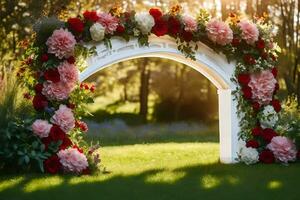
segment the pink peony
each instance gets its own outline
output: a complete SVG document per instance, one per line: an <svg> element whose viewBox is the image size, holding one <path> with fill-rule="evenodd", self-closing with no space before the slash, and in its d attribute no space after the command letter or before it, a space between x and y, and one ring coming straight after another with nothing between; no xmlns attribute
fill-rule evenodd
<svg viewBox="0 0 300 200"><path fill-rule="evenodd" d="M184 16L183 18L183 22L185 26L184 29L184 30L188 32L192 32L197 30L197 24L196 20L189 16Z"/></svg>
<svg viewBox="0 0 300 200"><path fill-rule="evenodd" d="M114 34L113 33L117 28L119 24L118 22L119 22L118 18L117 18L113 16L109 13L100 13L99 15L98 13L99 18L98 22L105 28L105 32L110 34Z"/></svg>
<svg viewBox="0 0 300 200"><path fill-rule="evenodd" d="M242 20L244 21L239 22L239 24L238 24L242 32L242 38L249 44L253 44L257 41L259 36L259 32L256 25L253 23L246 20Z"/></svg>
<svg viewBox="0 0 300 200"><path fill-rule="evenodd" d="M52 36L49 37L46 43L46 44L48 47L48 53L54 54L56 56L60 59L65 58L67 58L73 55L74 48L76 43L75 37L72 34L72 33L65 29L61 29L55 30L52 35Z"/></svg>
<svg viewBox="0 0 300 200"><path fill-rule="evenodd" d="M71 109L64 105L60 105L59 108L52 117L51 120L51 122L59 126L63 131L67 133L68 132L75 127L75 119L73 114L72 109Z"/></svg>
<svg viewBox="0 0 300 200"><path fill-rule="evenodd" d="M251 89L252 91L252 99L256 101L261 105L265 105L269 104L272 99L274 90L275 90L276 84L277 82L272 73L270 70L265 70L261 72L253 74L250 75L250 81L248 85Z"/></svg>
<svg viewBox="0 0 300 200"><path fill-rule="evenodd" d="M267 145L267 148L271 150L273 153L276 159L282 162L287 163L290 161L294 161L296 160L297 152L295 144L294 145L293 141L286 137L282 136L277 136L272 139L270 144Z"/></svg>
<svg viewBox="0 0 300 200"><path fill-rule="evenodd" d="M229 26L225 23L216 19L211 19L208 23L206 28L208 37L213 42L223 46L232 42L233 37L233 33Z"/></svg>
<svg viewBox="0 0 300 200"><path fill-rule="evenodd" d="M80 173L88 167L88 164L86 156L83 153L79 152L77 148L68 148L70 149L60 150L57 154L58 156L62 165L64 170L68 172Z"/></svg>
<svg viewBox="0 0 300 200"><path fill-rule="evenodd" d="M32 124L32 129L34 134L35 134L41 138L49 137L48 136L50 132L51 127L52 129L52 125L47 122L49 121L38 119Z"/></svg>
<svg viewBox="0 0 300 200"><path fill-rule="evenodd" d="M68 63L70 62L64 61L66 62L62 62L58 67L58 71L60 75L60 80L67 85L68 85L68 88L73 88L76 84L78 80L78 71L75 65L73 64Z"/></svg>
<svg viewBox="0 0 300 200"><path fill-rule="evenodd" d="M71 89L68 84L67 86L64 82L61 81L57 83L45 82L44 81L43 87L42 94L48 98L50 100L59 100L59 101L63 100L68 99L69 96L72 91L72 87Z"/></svg>

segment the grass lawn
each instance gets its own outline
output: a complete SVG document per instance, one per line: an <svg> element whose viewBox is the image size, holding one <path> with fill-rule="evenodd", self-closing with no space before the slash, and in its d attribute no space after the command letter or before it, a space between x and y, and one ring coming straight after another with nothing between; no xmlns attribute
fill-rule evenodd
<svg viewBox="0 0 300 200"><path fill-rule="evenodd" d="M53 176L36 174L16 175L1 175L0 184L0 200L36 200L40 199L44 200L69 199L76 200L101 199L105 200L118 199L122 200L129 199L145 200L152 199L158 200L163 199L179 200L194 199L256 199L299 199L300 193L299 187L300 173L300 168L299 164L294 164L288 167L280 165L262 165L248 166L240 164L232 165L223 165L218 162L218 143L209 142L203 143L163 143L130 145L103 147L102 152L102 156L103 164L108 172L104 174L77 177L71 176Z"/></svg>

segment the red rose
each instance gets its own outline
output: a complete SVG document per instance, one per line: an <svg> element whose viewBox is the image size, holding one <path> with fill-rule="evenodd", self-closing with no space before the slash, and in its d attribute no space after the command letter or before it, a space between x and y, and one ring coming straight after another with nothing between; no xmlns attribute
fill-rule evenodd
<svg viewBox="0 0 300 200"><path fill-rule="evenodd" d="M121 34L125 32L125 27L122 25L118 25L116 30L117 34Z"/></svg>
<svg viewBox="0 0 300 200"><path fill-rule="evenodd" d="M47 62L49 58L47 54L43 54L41 57L41 61L43 62Z"/></svg>
<svg viewBox="0 0 300 200"><path fill-rule="evenodd" d="M181 26L180 21L176 18L171 16L170 18L169 16L168 22L169 28L168 26L169 32L169 34L173 36L175 36L180 32Z"/></svg>
<svg viewBox="0 0 300 200"><path fill-rule="evenodd" d="M274 69L273 67L271 71L273 75L276 79L278 72L278 71L276 67L274 67Z"/></svg>
<svg viewBox="0 0 300 200"><path fill-rule="evenodd" d="M95 85L93 85L90 87L90 91L93 93L94 92L96 88Z"/></svg>
<svg viewBox="0 0 300 200"><path fill-rule="evenodd" d="M70 56L67 60L68 63L70 64L74 64L76 60L75 60L74 56Z"/></svg>
<svg viewBox="0 0 300 200"><path fill-rule="evenodd" d="M43 138L41 139L43 144L45 145L45 150L47 150L50 143L52 142L50 137L45 137L47 138Z"/></svg>
<svg viewBox="0 0 300 200"><path fill-rule="evenodd" d="M248 54L245 54L244 56L244 60L246 64L253 65L256 63L255 59L252 55Z"/></svg>
<svg viewBox="0 0 300 200"><path fill-rule="evenodd" d="M251 130L251 132L253 136L257 136L261 135L263 130L262 129L262 128L258 126L254 128Z"/></svg>
<svg viewBox="0 0 300 200"><path fill-rule="evenodd" d="M248 140L246 143L246 147L258 148L259 147L259 143L255 140Z"/></svg>
<svg viewBox="0 0 300 200"><path fill-rule="evenodd" d="M252 97L252 92L250 87L246 86L247 87L243 87L242 90L242 91L244 98L250 100Z"/></svg>
<svg viewBox="0 0 300 200"><path fill-rule="evenodd" d="M279 89L279 84L277 82L275 85L274 93L276 93Z"/></svg>
<svg viewBox="0 0 300 200"><path fill-rule="evenodd" d="M168 25L166 21L162 18L161 18L157 20L156 19L155 24L152 29L152 33L159 37L164 35L168 33Z"/></svg>
<svg viewBox="0 0 300 200"><path fill-rule="evenodd" d="M43 88L43 84L39 83L35 85L34 89L37 94L40 94L42 92Z"/></svg>
<svg viewBox="0 0 300 200"><path fill-rule="evenodd" d="M65 132L57 125L53 125L50 130L49 136L48 136L52 141L56 141L61 140L63 141L66 136Z"/></svg>
<svg viewBox="0 0 300 200"><path fill-rule="evenodd" d="M92 173L91 172L88 166L87 168L82 171L83 176L84 175L88 175Z"/></svg>
<svg viewBox="0 0 300 200"><path fill-rule="evenodd" d="M54 83L56 83L60 81L60 75L57 69L56 68L54 69L48 69L48 70L44 72L44 76L46 80L51 81Z"/></svg>
<svg viewBox="0 0 300 200"><path fill-rule="evenodd" d="M254 102L253 104L252 102L252 106L253 110L257 112L258 111L259 111L261 106L260 105L258 102Z"/></svg>
<svg viewBox="0 0 300 200"><path fill-rule="evenodd" d="M240 45L240 41L242 41L238 38L233 38L232 43L231 42L232 46L236 47Z"/></svg>
<svg viewBox="0 0 300 200"><path fill-rule="evenodd" d="M258 50L259 48L261 50L265 48L265 44L264 40L260 39L256 42L256 46Z"/></svg>
<svg viewBox="0 0 300 200"><path fill-rule="evenodd" d="M59 150L63 150L68 148L69 147L73 144L69 137L66 135L62 141L62 143L59 148Z"/></svg>
<svg viewBox="0 0 300 200"><path fill-rule="evenodd" d="M57 155L54 155L48 158L48 159L44 161L44 168L46 172L53 174L55 174L59 172L62 166L59 159Z"/></svg>
<svg viewBox="0 0 300 200"><path fill-rule="evenodd" d="M267 128L263 130L261 135L266 142L269 143L270 143L273 137L277 136L277 134L274 130L270 128Z"/></svg>
<svg viewBox="0 0 300 200"><path fill-rule="evenodd" d="M281 108L281 105L279 100L275 99L274 98L271 102L271 105L275 108L273 109L277 112L280 112Z"/></svg>
<svg viewBox="0 0 300 200"><path fill-rule="evenodd" d="M48 102L46 97L40 94L36 94L38 95L35 95L32 101L33 105L34 108L38 111L42 110L48 106Z"/></svg>
<svg viewBox="0 0 300 200"><path fill-rule="evenodd" d="M149 10L149 14L153 17L155 21L161 18L162 17L162 13L160 9L156 8L152 8Z"/></svg>
<svg viewBox="0 0 300 200"><path fill-rule="evenodd" d="M185 40L184 41L188 42L192 41L193 37L193 34L191 32L187 31L183 31L181 36L183 36L181 37Z"/></svg>
<svg viewBox="0 0 300 200"><path fill-rule="evenodd" d="M274 162L275 160L275 158L272 152L268 150L265 150L261 152L259 156L259 160L264 163L266 164L270 164Z"/></svg>
<svg viewBox="0 0 300 200"><path fill-rule="evenodd" d="M248 74L239 74L238 77L238 82L242 85L248 85L248 84L250 81L250 75Z"/></svg>
<svg viewBox="0 0 300 200"><path fill-rule="evenodd" d="M96 11L86 11L83 13L83 17L84 15L85 20L95 22L99 20L99 16L97 15Z"/></svg>
<svg viewBox="0 0 300 200"><path fill-rule="evenodd" d="M78 18L69 18L68 21L67 20L69 26L72 31L79 33L83 32L84 28L84 23Z"/></svg>

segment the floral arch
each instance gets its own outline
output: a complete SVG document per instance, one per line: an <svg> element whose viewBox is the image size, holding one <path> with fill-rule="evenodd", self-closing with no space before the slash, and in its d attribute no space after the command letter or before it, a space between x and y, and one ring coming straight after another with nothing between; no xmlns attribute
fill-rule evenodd
<svg viewBox="0 0 300 200"><path fill-rule="evenodd" d="M211 17L205 10L201 10L196 19L186 15L181 14L180 6L173 6L167 14L155 7L143 13L125 12L120 8L116 7L107 12L85 11L82 16L71 18L64 22L55 18L47 18L39 21L34 27L36 34L32 42L27 49L24 58L23 79L29 89L30 95L34 96L32 102L37 114L27 128L31 135L36 138L37 142L44 153L42 157L38 159L39 168L50 173L69 172L78 174L87 173L97 166L98 156L95 152L96 146L89 147L84 143L83 136L87 129L87 125L80 120L86 110L83 104L92 102L91 94L95 87L80 82L97 71L115 62L137 57L154 56L172 59L186 64L194 68L206 76L219 88L220 138L221 147L220 156L222 162L227 163L241 161L247 164L253 164L258 162L271 163L275 161L287 163L296 160L297 149L293 141L276 131L276 124L281 106L275 95L278 89L276 64L279 48L273 40L273 32L272 25L263 17L253 19L253 21L231 14L225 22ZM21 157L21 161L28 161L29 158Z"/></svg>

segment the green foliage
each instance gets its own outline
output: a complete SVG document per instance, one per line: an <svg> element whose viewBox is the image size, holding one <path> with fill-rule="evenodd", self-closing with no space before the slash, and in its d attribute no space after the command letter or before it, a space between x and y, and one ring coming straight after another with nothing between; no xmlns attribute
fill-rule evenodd
<svg viewBox="0 0 300 200"><path fill-rule="evenodd" d="M299 106L296 95L291 95L293 96L289 96L284 100L282 106L283 110L280 112L280 116L278 124L278 132L279 132L283 135L285 135L294 140L298 148L300 147L300 111Z"/></svg>

